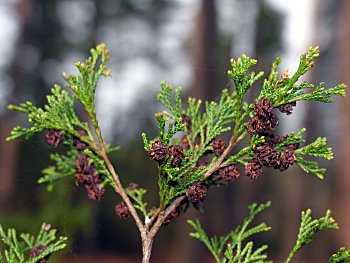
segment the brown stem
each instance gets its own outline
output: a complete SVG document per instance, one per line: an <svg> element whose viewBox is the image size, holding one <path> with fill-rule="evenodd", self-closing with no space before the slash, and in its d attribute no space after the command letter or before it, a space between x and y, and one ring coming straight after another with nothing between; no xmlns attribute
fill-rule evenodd
<svg viewBox="0 0 350 263"><path fill-rule="evenodd" d="M208 178L210 175L219 169L222 163L229 153L233 148L235 145L237 141L236 138L234 138L230 140L228 145L224 152L223 153L218 159L215 163L213 167L204 174L204 179Z"/></svg>
<svg viewBox="0 0 350 263"><path fill-rule="evenodd" d="M152 224L154 221L158 216L161 210L161 208L157 208L154 212L154 213L147 224L146 223L146 228L149 229L149 226L152 225Z"/></svg>
<svg viewBox="0 0 350 263"><path fill-rule="evenodd" d="M121 197L127 206L129 211L135 222L140 232L141 233L145 231L145 227L135 209L130 199L126 193L125 192L123 186L122 186L118 175L110 161L107 155L104 144L101 134L99 130L96 131L96 132L99 139L100 147L100 151L101 155L104 160L106 165L112 176L116 186L115 190Z"/></svg>
<svg viewBox="0 0 350 263"><path fill-rule="evenodd" d="M159 215L156 221L153 226L149 232L149 237L153 238L156 234L166 218L182 201L186 198L185 196L181 196L177 198L176 198L166 210L159 213Z"/></svg>
<svg viewBox="0 0 350 263"><path fill-rule="evenodd" d="M130 213L134 219L136 223L136 224L140 231L144 230L144 226L129 198L125 192L120 182L119 177L116 172L114 168L106 154L105 151L104 147L101 147L101 153L104 160L115 182L116 186L116 190L126 204L128 208Z"/></svg>
<svg viewBox="0 0 350 263"><path fill-rule="evenodd" d="M141 232L142 244L142 253L143 251L142 263L149 263L150 261L151 254L153 242L153 237L155 236L151 237L150 238L149 233L147 230L142 233Z"/></svg>

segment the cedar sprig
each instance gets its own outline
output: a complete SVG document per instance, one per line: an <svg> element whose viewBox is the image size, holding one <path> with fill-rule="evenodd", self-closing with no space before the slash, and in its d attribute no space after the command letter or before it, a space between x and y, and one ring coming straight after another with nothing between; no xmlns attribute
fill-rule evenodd
<svg viewBox="0 0 350 263"><path fill-rule="evenodd" d="M135 187L134 189L130 189L130 187L128 187L124 189L126 193L131 199L134 203L134 207L140 211L143 215L145 219L145 221L149 220L149 211L147 211L147 202L143 201L144 196L147 192L147 190L143 188L139 187Z"/></svg>
<svg viewBox="0 0 350 263"><path fill-rule="evenodd" d="M63 90L60 86L56 85L51 89L52 95L47 95L47 104L42 108L34 106L31 102L22 103L18 106L12 105L7 106L9 109L21 112L27 114L29 122L34 124L29 128L18 126L13 129L10 136L5 140L10 141L22 137L28 139L36 133L50 129L62 131L66 134L70 134L79 138L84 141L89 142L94 139L93 138L90 132L89 136L84 138L76 131L75 127L79 127L87 131L88 130L88 124L79 120L74 111L74 105L76 97L75 95L71 95L65 90Z"/></svg>
<svg viewBox="0 0 350 263"><path fill-rule="evenodd" d="M68 75L64 73L64 78L67 82L67 86L74 91L77 96L78 100L82 103L86 111L88 112L92 122L92 124L97 130L98 124L96 119L95 102L95 97L97 85L98 81L101 76L110 76L111 72L107 67L106 63L109 59L109 51L104 44L99 44L96 48L90 50L91 56L87 59L85 63L77 62L75 65L78 69L81 75L76 75L72 74Z"/></svg>
<svg viewBox="0 0 350 263"><path fill-rule="evenodd" d="M192 220L188 220L188 223L194 228L194 232L190 233L190 236L199 240L204 243L207 248L211 253L217 263L240 262L270 262L264 260L268 257L265 253L267 246L265 245L255 249L252 241L246 242L248 238L259 233L271 230L264 222L252 227L250 225L256 216L258 214L271 205L272 203L268 202L260 205L255 204L249 205L249 215L244 219L243 224L235 229L225 236L219 236L221 237L214 236L209 238L203 229L198 219Z"/></svg>
<svg viewBox="0 0 350 263"><path fill-rule="evenodd" d="M16 230L12 228L9 228L6 233L0 224L0 233L1 241L8 247L4 250L0 252L0 262L5 263L21 262L30 263L34 263L48 258L52 254L66 247L66 237L56 237L57 230L52 228L49 224L43 223L41 228L39 232L36 236L26 233L20 234L20 240L17 236ZM33 253L31 250L40 249L39 253Z"/></svg>
<svg viewBox="0 0 350 263"><path fill-rule="evenodd" d="M343 247L339 249L337 253L333 254L329 259L328 263L349 263L350 261L350 249L347 249L346 251L345 247Z"/></svg>
<svg viewBox="0 0 350 263"><path fill-rule="evenodd" d="M150 151L153 142L160 141L167 146L179 143L178 137L182 135L187 143L184 153L185 158L179 167L172 167L168 164L171 159L167 158L165 162L159 164L159 185L162 206L166 207L175 198L184 194L189 186L200 181L206 180L211 174L221 167L237 164L247 165L254 158L254 149L261 141L261 136L257 134L251 137L248 141L249 146L240 150L233 156L227 155L222 160L217 156L211 156L206 167L197 167L197 162L211 150L210 143L215 138L230 131L230 144L236 144L247 136L247 126L246 117L255 117L254 105L243 101L244 95L264 73L256 73L250 69L258 62L244 55L236 60L231 60L232 69L228 71L228 76L233 80L235 89L231 92L224 88L218 101L207 101L203 104L201 100L192 98L188 99L188 107L181 110L183 104L180 97L181 88L174 89L163 81L161 85L161 91L156 98L167 108L164 112L156 114L160 133L158 137L150 141L144 133L142 136L146 150ZM298 70L290 77L286 70L280 78L277 68L280 62L279 57L274 64L269 77L265 81L257 101L263 98L269 99L274 107L299 100L316 100L324 102L329 102L332 96L337 94L345 96L344 85L342 84L335 88L326 90L317 88L307 94L305 84L296 85L300 77L314 66L314 59L318 57L319 52L318 47L309 48L307 52L301 56ZM325 145L326 139L320 139L295 151L297 155L294 162L298 164L305 172L315 174L318 178L323 178L325 168L319 168L317 162L306 160L302 156L307 155L332 159L332 150ZM302 129L298 132L289 134L280 144L276 145L276 149L281 154L288 145L306 143L302 136L306 129ZM185 118L189 119L190 123L179 125ZM217 160L222 163L217 169ZM289 96L294 96L292 100Z"/></svg>
<svg viewBox="0 0 350 263"><path fill-rule="evenodd" d="M316 86L305 81L300 84L297 83L301 76L307 73L314 65L314 61L319 55L319 47L310 47L307 52L301 55L297 71L291 76L289 76L290 72L286 70L279 79L279 72L276 70L282 59L278 58L273 64L269 78L265 80L260 94L258 100L262 98L267 98L273 102L274 107L278 107L282 105L299 101L305 100L325 102L328 103L333 101L332 97L335 95L345 96L345 90L346 86L345 84L341 84L329 89L325 89L322 82Z"/></svg>
<svg viewBox="0 0 350 263"><path fill-rule="evenodd" d="M39 179L39 183L48 183L48 190L52 190L56 182L61 178L74 175L76 170L75 161L79 155L86 154L92 161L96 174L101 180L100 185L104 186L109 183L114 188L113 179L106 165L103 155L119 149L118 147L112 147L102 141L101 133L97 123L95 109L95 94L98 81L101 76L110 76L110 71L105 64L109 58L109 50L105 48L105 44L100 44L95 49L91 49L91 56L87 59L85 63L75 63L81 75L64 74L64 78L67 83L66 88L73 90L73 94L57 85L52 88L52 94L47 96L47 104L42 107L36 107L30 102L20 104L19 106L9 105L9 109L28 114L28 119L32 126L28 128L19 126L14 128L7 140L13 140L23 136L27 140L36 133L44 131L52 132L55 131L62 133L63 145L67 147L67 152L63 154L52 154L50 157L55 164L43 170L43 176ZM78 100L89 114L93 130L91 130L89 123L81 121L75 113L75 104ZM94 135L94 132L97 136L97 141ZM81 145L79 149L77 142Z"/></svg>
<svg viewBox="0 0 350 263"><path fill-rule="evenodd" d="M254 71L248 74L247 74L249 69L256 65L257 61L258 60L252 59L245 55L242 55L242 57L237 59L238 60L231 59L230 61L232 69L233 70L228 70L227 74L233 81L234 82L237 94L237 99L241 102L246 92L252 87L254 83L264 75L264 72L255 73Z"/></svg>
<svg viewBox="0 0 350 263"><path fill-rule="evenodd" d="M201 225L198 219L187 221L193 227L194 232L190 233L190 236L201 241L212 255L217 263L255 262L264 263L273 261L266 261L267 256L266 251L268 248L267 244L255 249L252 241L246 242L247 238L253 235L270 230L270 228L264 223L248 228L255 216L266 208L270 206L270 202L268 202L260 205L254 204L249 207L249 214L245 219L242 225L224 236L217 237L219 236L208 237ZM311 243L315 234L326 229L338 229L338 225L331 216L331 212L327 210L326 215L318 219L313 219L311 216L311 210L309 209L301 213L301 222L296 242L288 257L284 262L289 263L298 251L307 244ZM330 263L343 262L350 262L350 249L341 248L339 251L331 256L328 262Z"/></svg>
<svg viewBox="0 0 350 263"><path fill-rule="evenodd" d="M66 154L61 154L55 153L50 155L50 160L54 161L55 165L50 166L42 170L43 175L38 179L38 183L40 184L47 183L47 191L52 191L57 181L65 177L69 177L74 175L76 171L75 165L75 161L79 154L79 151L72 147Z"/></svg>
<svg viewBox="0 0 350 263"><path fill-rule="evenodd" d="M338 225L335 221L331 216L331 211L327 209L325 216L318 219L313 219L311 216L311 211L310 209L301 212L301 222L296 242L288 257L285 262L286 263L290 262L295 255L302 247L311 242L315 234L322 230L329 229L338 229Z"/></svg>

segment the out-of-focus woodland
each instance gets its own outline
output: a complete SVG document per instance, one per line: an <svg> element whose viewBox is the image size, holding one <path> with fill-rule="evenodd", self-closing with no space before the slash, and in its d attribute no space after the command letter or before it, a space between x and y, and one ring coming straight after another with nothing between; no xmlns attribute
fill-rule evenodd
<svg viewBox="0 0 350 263"><path fill-rule="evenodd" d="M140 262L140 241L132 220L121 220L114 215L114 205L120 200L113 191L108 191L101 202L88 201L84 191L74 184L74 178L60 182L50 194L45 186L36 184L42 169L50 165L49 154L52 150L44 141L44 135L25 141L4 142L12 127L26 121L21 116L7 110L5 105L29 100L42 105L53 84L62 82L61 73L73 71L74 62L86 58L89 48L103 41L111 51L112 77L102 80L97 95L97 110L103 133L108 143L122 145L121 150L113 154L112 158L124 184L133 181L148 189L148 203L157 205L156 167L144 151L140 135L142 131L157 134L153 114L162 109L154 101L161 80L184 87L185 95L208 100L215 99L223 87L232 87L226 75L230 57L237 57L243 53L258 59L258 68L267 71L277 54L282 58L281 69L295 70L300 54L312 45L320 45L321 55L307 79L311 82L325 82L329 86L342 82L350 84L350 2L320 0L298 1L288 4L281 0L258 1L252 0L191 0L187 1L153 0L146 1L114 0L2 0L0 4L0 222L4 227L13 226L19 231L36 232L43 221L58 227L61 235L69 236L69 249L56 258L57 262ZM317 217L329 207L340 225L340 230L321 233L297 259L301 262L324 262L340 245L350 247L350 161L350 103L349 98L335 100L334 104L300 103L291 117L281 119L282 134L303 127L307 127L307 140L312 140L319 136L326 136L335 153L335 160L320 163L328 169L323 182L295 167L282 174L270 169L257 182L243 177L225 187L210 189L202 213L193 209L161 230L155 241L152 262L213 262L200 242L188 237L190 227L185 220L198 216L209 234L224 234L244 219L249 203L272 201L272 207L260 219L272 226L272 231L261 235L258 243L264 242L270 245L270 257L278 262L285 257L293 245L297 232L301 211L310 208Z"/></svg>

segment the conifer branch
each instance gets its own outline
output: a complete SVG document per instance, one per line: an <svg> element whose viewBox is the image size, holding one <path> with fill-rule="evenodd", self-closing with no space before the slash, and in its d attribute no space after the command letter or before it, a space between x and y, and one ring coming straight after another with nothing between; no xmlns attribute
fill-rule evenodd
<svg viewBox="0 0 350 263"><path fill-rule="evenodd" d="M301 222L297 239L296 243L287 258L285 263L289 263L297 252L305 245L311 242L314 235L318 232L325 229L338 229L338 226L334 219L331 216L330 210L327 211L325 216L318 219L312 219L311 214L311 210L309 209L302 212L301 215Z"/></svg>
<svg viewBox="0 0 350 263"><path fill-rule="evenodd" d="M322 157L329 160L333 157L332 150L326 146L326 138L320 138L308 145L302 137L305 129L282 137L274 132L279 123L277 111L290 115L299 100L311 100L330 103L335 95L345 96L345 85L341 84L329 89L324 89L324 83L314 85L307 82L297 83L302 75L311 69L319 53L318 47L312 47L300 57L298 70L290 76L288 69L280 75L277 68L281 60L278 57L272 66L270 74L264 81L260 93L253 103L245 102L245 95L265 73L251 70L257 61L244 55L236 60L231 59L231 68L227 75L233 80L235 88L232 92L224 88L218 101L203 101L190 97L186 108L181 97L182 90L162 82L156 99L166 107L164 111L155 114L159 130L159 136L150 140L143 132L142 140L150 158L158 163L159 208L149 212L143 197L146 192L143 188L131 189L123 187L116 169L107 155L114 149L105 143L96 117L95 100L97 84L100 77L111 75L106 65L110 53L102 43L91 51L91 56L83 63L75 63L81 75L63 74L69 88L75 93L71 94L57 85L52 89L52 94L47 97L47 104L40 108L29 102L15 106L10 104L9 108L26 114L31 125L29 128L19 126L14 128L7 140L12 140L22 137L27 139L37 133L45 131L45 142L56 148L61 144L70 149L66 153L50 155L55 165L43 170L43 177L39 179L39 183L48 183L48 190L52 189L56 181L66 176L75 176L76 182L84 186L90 199L100 200L108 184L118 193L123 201L115 207L116 216L127 217L130 213L140 232L143 250L143 263L149 262L154 237L162 225L168 224L175 218L184 213L191 203L197 209L204 202L208 188L213 185L219 186L235 180L243 174L255 180L263 175L263 167L272 167L282 172L295 164L308 173L312 173L322 179L326 169L318 167L317 161L306 160L303 156ZM226 239L207 238L198 221L192 223L217 260L224 256L223 262L266 262L265 246L255 249L251 241L242 245L242 241L251 235L268 229L264 223L247 230L246 228L255 215L269 205L265 204L258 207L254 205L250 207L250 214L244 224L229 235L236 235L222 256L222 249ZM79 120L74 111L74 105L77 100L82 104L89 116L92 127L87 123ZM221 137L227 132L231 135L227 143ZM298 240L293 256L303 242ZM241 141L247 142L241 149L236 149ZM140 211L144 218L143 223L136 209ZM239 172L242 165L244 172ZM234 148L235 154L231 155Z"/></svg>

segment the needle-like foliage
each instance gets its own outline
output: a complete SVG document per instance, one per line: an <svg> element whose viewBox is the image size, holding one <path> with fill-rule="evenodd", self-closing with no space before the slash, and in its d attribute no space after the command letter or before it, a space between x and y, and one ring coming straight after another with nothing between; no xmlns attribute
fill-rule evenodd
<svg viewBox="0 0 350 263"><path fill-rule="evenodd" d="M8 229L6 233L0 224L0 233L1 241L6 245L6 249L0 252L0 263L27 263L46 262L49 256L57 251L64 249L66 245L65 241L68 239L65 237L61 237L57 238L56 235L57 229L52 229L50 225L44 223L41 228L37 236L26 233L20 234L20 240L17 236L16 230L12 228Z"/></svg>
<svg viewBox="0 0 350 263"><path fill-rule="evenodd" d="M144 256L144 262L148 262L154 236L161 226L169 224L173 219L184 213L191 203L196 208L201 208L210 187L225 185L243 175L255 180L263 175L262 167L270 167L282 172L295 164L307 173L311 173L322 179L326 170L318 165L314 157L322 157L329 160L333 158L332 149L326 146L326 138L319 137L313 143L306 142L303 136L305 129L282 136L276 133L276 129L279 124L278 111L290 115L298 101L307 101L332 102L334 95L345 96L345 84L326 89L324 83L312 84L299 79L314 66L314 61L319 55L318 47L310 47L306 53L301 55L299 66L293 75L286 69L281 75L278 71L279 58L273 63L270 74L263 81L262 88L255 84L264 76L264 72L255 72L254 67L258 61L244 55L240 58L231 60L231 67L227 73L233 84L233 89L223 89L217 100L206 101L196 98L189 98L186 104L182 98L182 88L174 88L165 82L161 82L157 100L164 106L164 110L155 114L159 132L158 136L151 138L143 133L142 139L149 158L158 164L159 208L149 209L144 199L147 190L133 184L129 187L124 187L108 156L115 149L104 142L97 118L95 100L98 81L101 76L109 76L111 73L106 64L109 58L109 51L103 43L90 51L91 55L84 63L75 63L80 74L64 74L66 85L65 89L55 84L45 106L39 107L30 102L23 103L18 106L10 104L8 108L28 115L29 127L18 126L14 128L7 140L13 140L22 137L28 139L37 133L45 132L45 141L55 148L62 144L68 151L50 155L54 165L43 170L43 177L39 178L39 183L47 183L50 191L54 186L56 181L64 177L74 177L77 185L84 186L90 199L100 201L108 184L123 199L115 208L116 216L125 217L132 216L141 234ZM249 206L250 214L244 222L227 236L207 238L198 221L190 222L198 233L193 235L204 242L218 262L266 262L265 246L256 249L251 241L245 242L248 237L259 232L269 230L265 224L247 229L254 216L270 204ZM75 112L75 103L80 103L87 112L90 121L81 121ZM258 96L253 100L247 100L246 95L251 88L258 89ZM306 239L298 240L296 251Z"/></svg>
<svg viewBox="0 0 350 263"><path fill-rule="evenodd" d="M286 263L290 262L296 253L305 245L311 242L315 234L322 230L327 229L338 229L338 225L335 221L331 216L330 210L327 211L325 216L318 219L313 219L311 216L311 210L309 209L302 212L301 215L301 222L296 242L286 261Z"/></svg>
<svg viewBox="0 0 350 263"><path fill-rule="evenodd" d="M249 228L248 227L256 215L271 205L269 201L267 203L259 205L255 204L249 206L249 214L246 218L241 226L236 227L236 229L224 236L219 237L215 236L209 238L201 226L199 219L192 220L188 220L188 223L194 228L194 232L190 233L190 236L203 242L216 261L218 263L243 263L254 262L258 263L273 262L271 261L266 261L267 256L266 251L268 247L267 245L263 245L255 249L252 241L245 242L247 238L258 233L270 230L270 228L265 223ZM313 219L311 216L311 210L309 209L301 213L301 223L296 243L284 263L289 263L298 251L307 244L311 242L315 234L325 229L338 229L338 225L331 216L330 210L327 210L326 215L318 219ZM341 248L338 252L330 257L329 263L344 262L350 262L350 250L345 250L345 248Z"/></svg>
<svg viewBox="0 0 350 263"><path fill-rule="evenodd" d="M338 252L332 255L329 260L328 263L349 263L350 261L350 249L347 250L343 247L339 249Z"/></svg>
<svg viewBox="0 0 350 263"><path fill-rule="evenodd" d="M257 262L261 263L272 262L266 260L267 256L265 250L269 247L265 245L255 249L252 241L245 241L250 237L259 233L267 231L270 229L264 222L252 227L249 226L257 214L258 214L271 205L270 202L258 205L256 204L249 205L249 215L244 219L243 224L235 229L225 236L219 237L215 236L209 238L203 229L198 219L192 220L188 220L188 223L193 227L195 232L190 233L190 236L199 240L204 243L215 259L217 263L238 263Z"/></svg>

